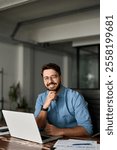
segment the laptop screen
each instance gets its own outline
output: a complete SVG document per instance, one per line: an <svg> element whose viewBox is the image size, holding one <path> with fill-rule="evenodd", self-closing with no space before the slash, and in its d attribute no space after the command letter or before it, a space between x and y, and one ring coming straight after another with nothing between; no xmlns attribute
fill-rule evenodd
<svg viewBox="0 0 117 150"><path fill-rule="evenodd" d="M39 143L44 143L55 140L59 138L61 138L61 136L49 136L44 134L43 136L43 133L41 138L41 134L39 130L33 113L19 112L6 110L2 110L5 120L11 136L14 137L22 139L31 141Z"/></svg>
<svg viewBox="0 0 117 150"><path fill-rule="evenodd" d="M14 111L2 110L5 120L11 136L14 137L16 137L22 139L33 141L38 143L42 143L42 139L38 128L34 117L34 114L31 113L19 112Z"/></svg>

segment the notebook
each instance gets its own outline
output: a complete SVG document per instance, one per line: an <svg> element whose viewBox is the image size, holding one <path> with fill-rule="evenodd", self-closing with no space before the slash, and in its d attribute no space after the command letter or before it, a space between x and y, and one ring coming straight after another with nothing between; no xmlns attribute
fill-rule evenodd
<svg viewBox="0 0 117 150"><path fill-rule="evenodd" d="M41 135L41 133L38 128L37 124L35 120L34 114L32 113L21 112L6 110L2 110L3 115L6 122L6 124L8 128L9 132L12 137L14 137L22 139L31 141L42 144L43 143L44 143L55 140L62 137L58 136L55 136Z"/></svg>

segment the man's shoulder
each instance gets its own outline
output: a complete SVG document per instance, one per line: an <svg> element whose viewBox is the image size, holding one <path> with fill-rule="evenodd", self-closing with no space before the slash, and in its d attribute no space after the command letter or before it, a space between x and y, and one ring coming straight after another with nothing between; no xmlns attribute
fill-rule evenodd
<svg viewBox="0 0 117 150"><path fill-rule="evenodd" d="M77 89L67 88L66 86L65 90L69 93L75 95L80 95L79 91Z"/></svg>
<svg viewBox="0 0 117 150"><path fill-rule="evenodd" d="M78 98L82 99L83 97L83 95L77 90L70 88L65 87L64 90L64 94L70 99L78 99L76 98L80 99Z"/></svg>
<svg viewBox="0 0 117 150"><path fill-rule="evenodd" d="M82 103L84 103L85 100L84 99L83 95L77 90L70 88L65 88L66 92L66 96L69 100L69 104L71 105L72 103L75 107L76 104L79 105Z"/></svg>

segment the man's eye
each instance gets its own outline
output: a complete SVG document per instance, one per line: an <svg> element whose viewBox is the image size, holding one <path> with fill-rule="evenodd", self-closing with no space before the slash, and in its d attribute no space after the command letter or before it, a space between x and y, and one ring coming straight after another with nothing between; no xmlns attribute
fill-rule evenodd
<svg viewBox="0 0 117 150"><path fill-rule="evenodd" d="M52 75L54 76L46 77L42 78L46 81L48 81L50 79L55 79L59 76L56 75Z"/></svg>
<svg viewBox="0 0 117 150"><path fill-rule="evenodd" d="M55 75L53 76L52 77L52 78L56 78L58 76Z"/></svg>
<svg viewBox="0 0 117 150"><path fill-rule="evenodd" d="M48 80L49 78L48 77L44 77L44 80Z"/></svg>

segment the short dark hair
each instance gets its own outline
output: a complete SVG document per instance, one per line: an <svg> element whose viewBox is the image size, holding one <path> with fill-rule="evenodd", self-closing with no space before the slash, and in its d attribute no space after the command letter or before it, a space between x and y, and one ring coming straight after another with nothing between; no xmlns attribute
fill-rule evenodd
<svg viewBox="0 0 117 150"><path fill-rule="evenodd" d="M43 71L48 69L52 69L56 71L59 75L61 75L61 71L60 67L56 64L52 63L48 63L48 64L43 65L41 73L42 77L43 75Z"/></svg>

